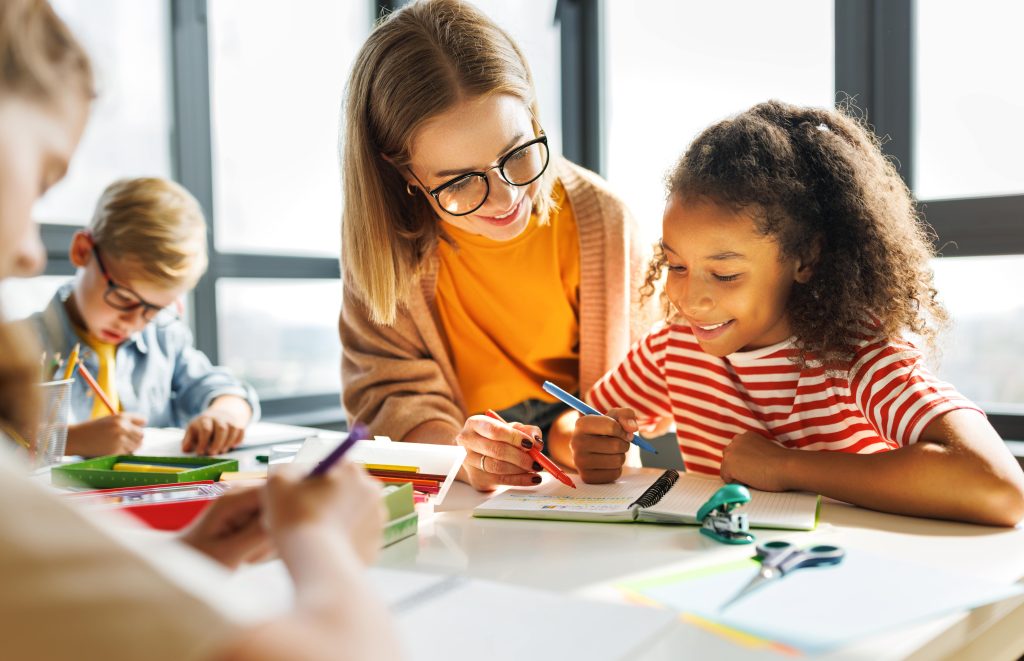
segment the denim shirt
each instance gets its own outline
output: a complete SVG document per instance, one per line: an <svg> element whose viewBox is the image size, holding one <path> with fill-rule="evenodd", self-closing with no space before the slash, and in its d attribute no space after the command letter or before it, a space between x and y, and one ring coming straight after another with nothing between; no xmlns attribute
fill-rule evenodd
<svg viewBox="0 0 1024 661"><path fill-rule="evenodd" d="M149 427L185 427L191 419L206 409L215 398L226 394L244 398L253 410L253 423L259 418L260 412L257 395L252 387L236 378L227 369L213 366L205 355L194 347L190 330L181 320L162 326L151 323L118 345L115 359L117 392L123 411L144 416ZM65 302L73 290L73 284L69 282L61 287L44 310L29 317L27 321L39 336L44 349L52 356L59 351L66 360L75 344L81 342L80 359L93 375L98 375L98 359L94 351L81 340L73 328L66 312ZM91 418L94 394L81 378L76 378L72 388L69 422L82 422Z"/></svg>

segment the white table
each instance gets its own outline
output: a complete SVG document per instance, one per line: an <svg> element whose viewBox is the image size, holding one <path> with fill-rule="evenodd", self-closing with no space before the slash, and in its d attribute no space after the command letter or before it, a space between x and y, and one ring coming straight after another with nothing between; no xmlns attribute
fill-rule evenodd
<svg viewBox="0 0 1024 661"><path fill-rule="evenodd" d="M452 488L442 510L422 517L418 536L400 542L384 550L378 565L388 568L453 573L565 593L592 594L594 587L643 571L687 563L715 562L750 554L750 548L722 546L699 534L697 527L473 518L470 509L487 497L460 482ZM807 535L844 546L915 559L922 563L1000 582L1014 582L1024 578L1024 528L1001 529L883 514L828 501L823 504L819 529ZM1013 599L860 642L821 658L831 659L929 659L933 658L1016 659L1024 652L1024 599ZM682 621L643 657L648 659L791 658L766 650L750 650ZM758 539L793 538L793 533L760 530Z"/></svg>

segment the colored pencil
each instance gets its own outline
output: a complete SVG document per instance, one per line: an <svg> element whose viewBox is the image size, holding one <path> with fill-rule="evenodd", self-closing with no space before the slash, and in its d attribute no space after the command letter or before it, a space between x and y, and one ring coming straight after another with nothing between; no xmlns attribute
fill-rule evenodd
<svg viewBox="0 0 1024 661"><path fill-rule="evenodd" d="M113 405L107 396L101 388L83 363L79 363L77 367L79 373L89 386L101 400L112 416L118 414Z"/></svg>

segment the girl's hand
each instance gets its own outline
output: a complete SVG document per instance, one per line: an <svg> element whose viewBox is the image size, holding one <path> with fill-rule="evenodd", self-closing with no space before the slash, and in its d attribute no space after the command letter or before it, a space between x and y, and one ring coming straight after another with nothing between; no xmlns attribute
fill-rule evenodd
<svg viewBox="0 0 1024 661"><path fill-rule="evenodd" d="M181 534L181 540L233 570L243 563L257 562L267 559L272 555L273 549L270 539L261 522L262 502L261 489L235 487L216 500Z"/></svg>
<svg viewBox="0 0 1024 661"><path fill-rule="evenodd" d="M380 485L369 477L361 467L349 462L343 462L321 476L311 479L304 479L305 473L287 465L276 467L269 473L263 501L265 523L273 539L280 540L298 528L324 526L339 529L351 544L361 560L367 564L373 561L379 550L384 514Z"/></svg>
<svg viewBox="0 0 1024 661"><path fill-rule="evenodd" d="M754 432L748 431L735 436L732 442L724 448L720 474L724 482L738 482L753 488L765 491L785 491L789 489L785 467L785 458L794 450L789 450Z"/></svg>
<svg viewBox="0 0 1024 661"><path fill-rule="evenodd" d="M121 413L68 426L65 454L89 457L118 454L131 454L141 446L143 434L146 419L137 415L126 413Z"/></svg>
<svg viewBox="0 0 1024 661"><path fill-rule="evenodd" d="M639 428L635 413L631 408L610 409L606 415L600 416L594 415L582 416L577 420L570 443L574 463L584 483L597 484L614 482L620 477L632 436Z"/></svg>
<svg viewBox="0 0 1024 661"><path fill-rule="evenodd" d="M498 485L533 486L541 483L542 479L537 473L542 468L528 455L528 450L533 447L541 448L543 444L539 428L518 423L506 424L483 415L476 415L468 418L463 428L456 437L456 442L466 448L467 452L462 469L466 481L479 491L493 491Z"/></svg>

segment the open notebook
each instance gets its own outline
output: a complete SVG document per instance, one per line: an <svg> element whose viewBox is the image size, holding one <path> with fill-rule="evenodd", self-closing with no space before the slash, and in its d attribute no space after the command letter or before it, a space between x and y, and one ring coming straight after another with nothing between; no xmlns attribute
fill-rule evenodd
<svg viewBox="0 0 1024 661"><path fill-rule="evenodd" d="M525 518L609 522L633 522L697 524L696 514L700 508L723 484L720 480L681 473L675 470L628 468L616 483L600 485L580 484L577 490L553 481L533 489L509 489L491 498L474 509L473 515L479 517ZM750 489L751 502L743 506L752 527L809 530L816 527L820 496L803 493L773 493Z"/></svg>

